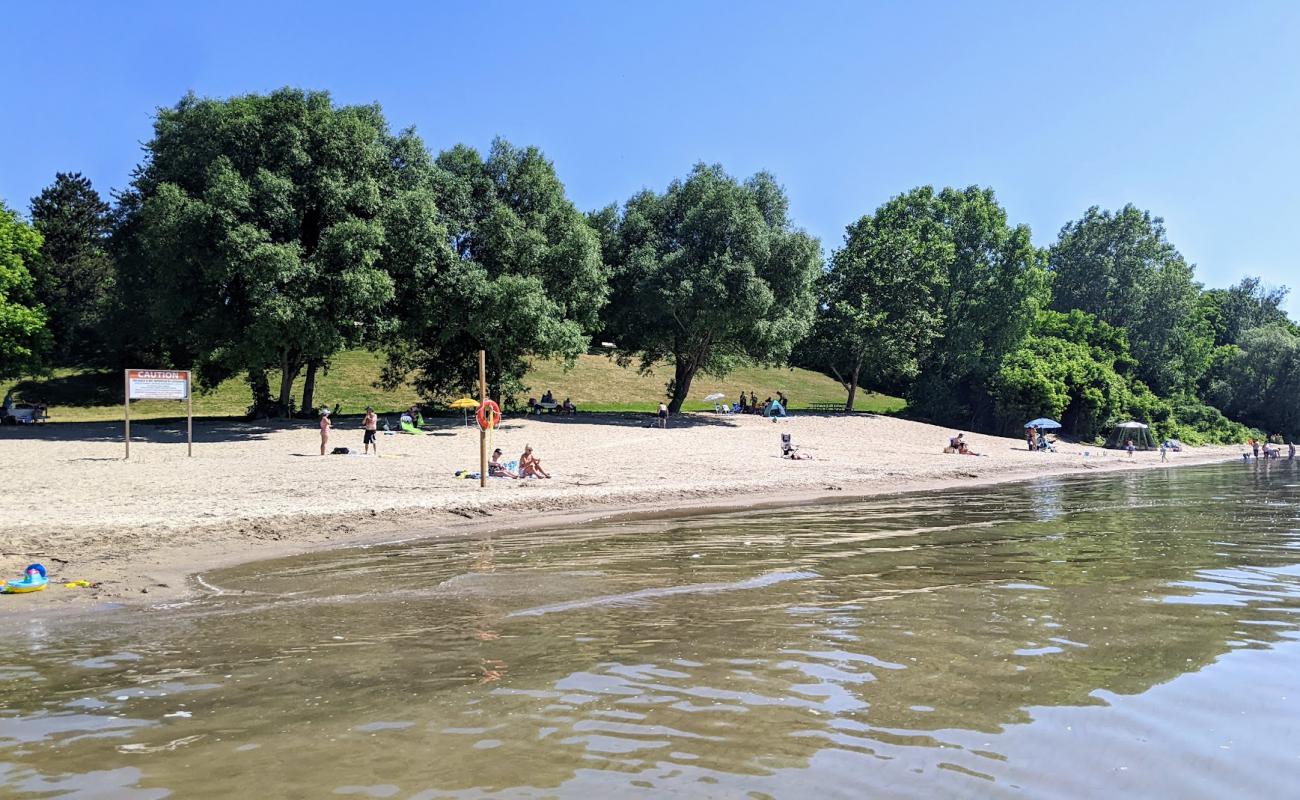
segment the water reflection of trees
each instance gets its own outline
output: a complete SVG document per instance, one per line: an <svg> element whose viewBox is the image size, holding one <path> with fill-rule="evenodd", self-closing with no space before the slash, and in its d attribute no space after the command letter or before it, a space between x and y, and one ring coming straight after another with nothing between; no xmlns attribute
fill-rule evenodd
<svg viewBox="0 0 1300 800"><path fill-rule="evenodd" d="M271 604L253 615L201 617L164 637L165 652L129 668L146 671L183 662L205 674L229 671L242 680L188 699L195 721L214 735L263 744L243 758L239 775L186 770L193 753L158 754L150 774L181 797L238 788L245 775L257 775L258 791L281 796L291 788L392 783L409 790L560 786L584 769L639 772L655 763L750 775L804 766L825 747L884 757L900 748L945 746L959 731L990 732L1028 720L1034 707L1097 704L1097 690L1130 695L1203 667L1247 639L1242 620L1284 620L1289 585L1250 569L1293 563L1295 488L1253 472L1192 470L1051 484L1050 515L1035 485L763 515L702 519L593 537L500 538L423 565L430 585L464 586L463 593L398 594L299 605ZM821 577L742 592L682 595L641 606L608 605L539 616L508 617L524 605L661 586L740 580L768 570L809 567ZM90 739L32 748L33 757L88 767L101 761L105 744ZM91 679L70 671L45 677L56 695L77 697ZM1248 635L1265 647L1279 630L1257 624ZM384 732L364 729L378 720L412 725Z"/></svg>

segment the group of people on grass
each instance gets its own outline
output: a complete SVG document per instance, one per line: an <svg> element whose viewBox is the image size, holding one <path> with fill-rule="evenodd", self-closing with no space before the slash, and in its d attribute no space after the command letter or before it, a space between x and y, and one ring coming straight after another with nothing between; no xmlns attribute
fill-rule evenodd
<svg viewBox="0 0 1300 800"><path fill-rule="evenodd" d="M566 414L577 414L577 407L571 402L571 398L566 397L563 403L557 403L552 392L548 389L539 400L531 396L527 402L527 410L529 414L538 414L548 411Z"/></svg>
<svg viewBox="0 0 1300 800"><path fill-rule="evenodd" d="M779 405L779 415L784 416L789 406L789 401L785 394L779 390L776 394L776 398L769 396L760 404L756 395L751 389L747 396L745 392L740 392L738 402L730 408L733 413L762 415L766 416L776 412Z"/></svg>

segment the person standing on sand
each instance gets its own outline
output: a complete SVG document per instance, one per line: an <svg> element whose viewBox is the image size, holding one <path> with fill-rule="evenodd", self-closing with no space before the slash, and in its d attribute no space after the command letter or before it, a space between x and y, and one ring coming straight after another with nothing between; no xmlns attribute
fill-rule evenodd
<svg viewBox="0 0 1300 800"><path fill-rule="evenodd" d="M377 443L376 439L378 422L376 414L372 406L367 406L365 416L363 420L363 427L364 429L363 442L364 451L367 455L373 445L377 457Z"/></svg>
<svg viewBox="0 0 1300 800"><path fill-rule="evenodd" d="M668 406L662 402L659 404L658 411L659 427L666 430L666 426L668 417Z"/></svg>
<svg viewBox="0 0 1300 800"><path fill-rule="evenodd" d="M322 409L320 420L320 432L321 438L320 455L325 456L327 450L329 435L331 429L330 412L328 409Z"/></svg>

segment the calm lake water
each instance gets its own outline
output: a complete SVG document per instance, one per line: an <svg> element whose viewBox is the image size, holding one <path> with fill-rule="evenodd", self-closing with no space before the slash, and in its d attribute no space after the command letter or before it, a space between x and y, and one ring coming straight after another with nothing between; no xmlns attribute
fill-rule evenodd
<svg viewBox="0 0 1300 800"><path fill-rule="evenodd" d="M320 797L466 798L607 797L1296 797L1300 760L1300 468L1238 464L1064 480L855 503L344 551L254 565L204 576L225 593L179 607L126 610L75 621L23 621L16 597L0 605L8 656L0 671L0 796L93 798Z"/></svg>

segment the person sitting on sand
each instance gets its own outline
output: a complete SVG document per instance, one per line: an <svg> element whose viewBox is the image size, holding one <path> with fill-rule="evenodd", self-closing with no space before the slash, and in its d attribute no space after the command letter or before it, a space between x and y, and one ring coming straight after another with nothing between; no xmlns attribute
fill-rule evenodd
<svg viewBox="0 0 1300 800"><path fill-rule="evenodd" d="M782 458L787 458L793 460L812 460L813 456L809 454L800 453L797 446L793 445L791 434L781 434L781 442Z"/></svg>
<svg viewBox="0 0 1300 800"><path fill-rule="evenodd" d="M950 438L950 447L955 450L961 450L965 445L963 438L964 434L958 432L958 434Z"/></svg>
<svg viewBox="0 0 1300 800"><path fill-rule="evenodd" d="M572 403L570 398L566 398L561 406L561 410L566 414L577 414L577 407Z"/></svg>
<svg viewBox="0 0 1300 800"><path fill-rule="evenodd" d="M981 455L971 450L965 441L961 441L957 453L965 455L978 456Z"/></svg>
<svg viewBox="0 0 1300 800"><path fill-rule="evenodd" d="M326 408L322 408L320 414L320 434L321 438L320 455L324 456L326 454L331 426L330 415L330 411Z"/></svg>
<svg viewBox="0 0 1300 800"><path fill-rule="evenodd" d="M524 451L519 460L519 477L523 478L536 477L547 479L551 477L542 467L540 460L534 453L531 445L526 445Z"/></svg>
<svg viewBox="0 0 1300 800"><path fill-rule="evenodd" d="M516 473L506 468L506 466L501 464L499 460L502 454L502 450L498 448L493 451L492 457L488 465L488 473L489 477L509 478L514 479L519 477Z"/></svg>

